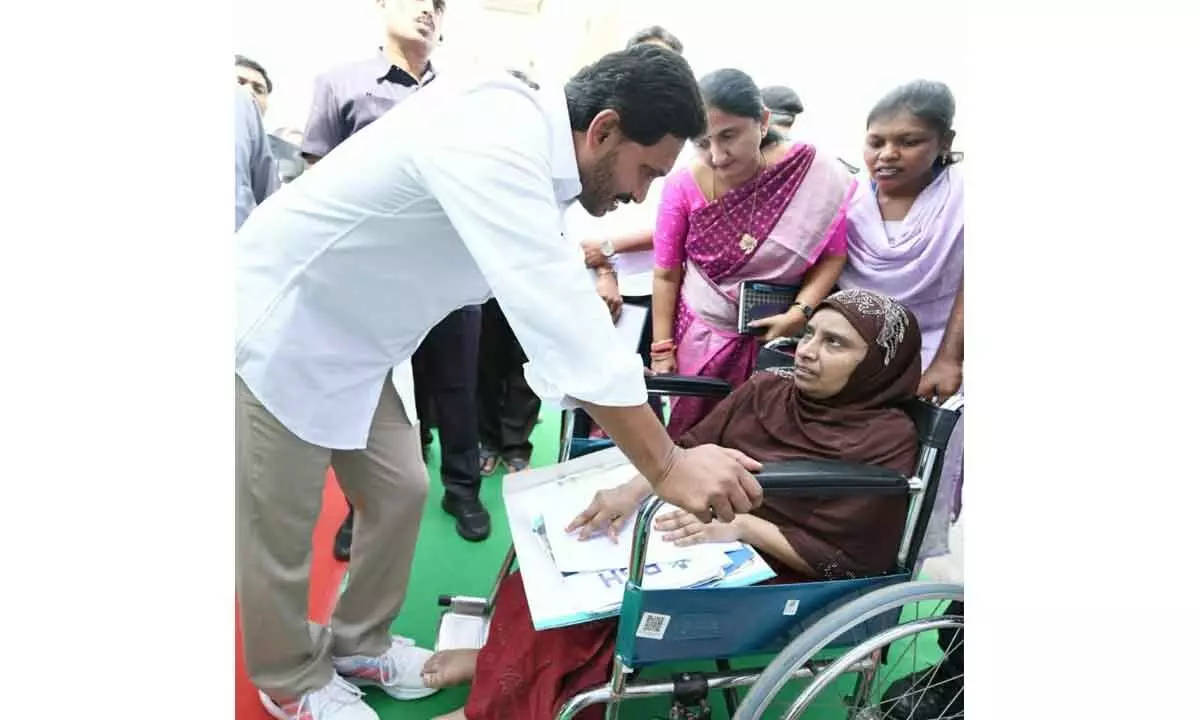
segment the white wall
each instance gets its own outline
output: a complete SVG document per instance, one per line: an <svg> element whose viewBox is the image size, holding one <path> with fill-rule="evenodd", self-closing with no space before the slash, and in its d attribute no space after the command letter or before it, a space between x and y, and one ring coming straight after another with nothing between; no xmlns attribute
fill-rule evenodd
<svg viewBox="0 0 1200 720"><path fill-rule="evenodd" d="M865 116L874 102L892 87L920 76L947 82L959 97L959 148L969 150L969 119L965 99L965 16L961 1L917 0L905 3L883 0L740 0L736 3L688 0L544 0L541 16L524 16L483 11L478 0L449 0L444 42L434 59L444 70L482 64L528 68L541 83L559 83L606 49L620 47L636 29L659 23L680 37L697 76L722 67L736 67L749 73L760 85L787 84L798 92L806 108L798 123L797 134L856 161L859 157ZM265 64L276 86L267 120L269 129L289 124L302 127L307 116L314 75L335 63L364 56L380 43L382 31L374 0L243 0L234 29L234 49Z"/></svg>
<svg viewBox="0 0 1200 720"><path fill-rule="evenodd" d="M718 68L734 67L749 73L759 85L785 84L797 91L806 109L794 129L797 136L828 147L852 161L860 160L864 121L872 105L891 88L918 77L945 81L955 93L959 106L960 148L970 141L966 123L965 2L916 0L905 2L878 0L740 0L736 3L698 2L691 0L622 0L622 36L627 36L646 25L661 24L684 43L684 52L698 77Z"/></svg>

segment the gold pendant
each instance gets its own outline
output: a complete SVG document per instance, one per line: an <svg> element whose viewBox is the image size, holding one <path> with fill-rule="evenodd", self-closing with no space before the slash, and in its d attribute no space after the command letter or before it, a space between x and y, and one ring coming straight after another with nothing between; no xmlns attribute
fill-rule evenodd
<svg viewBox="0 0 1200 720"><path fill-rule="evenodd" d="M755 248L757 246L758 240L748 233L743 233L740 240L739 245L742 250L745 254L750 254Z"/></svg>

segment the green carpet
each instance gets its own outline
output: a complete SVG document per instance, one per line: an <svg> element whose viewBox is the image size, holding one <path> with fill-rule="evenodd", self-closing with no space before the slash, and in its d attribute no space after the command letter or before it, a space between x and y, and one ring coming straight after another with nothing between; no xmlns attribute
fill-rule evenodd
<svg viewBox="0 0 1200 720"><path fill-rule="evenodd" d="M394 633L414 638L420 646L433 647L438 621L443 609L436 604L441 594L487 596L510 544L501 492L502 472L483 479L482 499L492 515L493 534L483 543L467 543L456 534L453 518L441 510L440 454L435 440L429 463L432 482L420 534L407 598L403 610L392 627ZM421 701L397 702L375 689L367 690L367 700L383 720L427 720L465 705L467 688L456 688L442 691ZM533 435L534 452L532 462L537 466L555 463L558 454L559 412L546 409ZM650 720L667 717L670 704L665 697L622 703L620 717L624 720ZM720 693L710 695L715 720L728 720ZM932 637L920 653L923 662L930 662L939 655ZM822 720L845 717L845 713L831 711L805 714L805 719ZM646 673L646 678L658 677L687 668L665 666ZM754 667L753 662L735 663L734 667ZM712 665L705 668L690 668L712 672ZM757 666L765 664L770 658L760 659Z"/></svg>

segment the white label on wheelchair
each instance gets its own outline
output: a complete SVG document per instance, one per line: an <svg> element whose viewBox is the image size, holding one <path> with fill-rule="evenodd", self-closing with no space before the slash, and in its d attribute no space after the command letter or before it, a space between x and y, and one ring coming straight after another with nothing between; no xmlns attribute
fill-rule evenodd
<svg viewBox="0 0 1200 720"><path fill-rule="evenodd" d="M789 599L786 603L783 612L783 616L793 616L797 614L799 607L799 601L794 599Z"/></svg>
<svg viewBox="0 0 1200 720"><path fill-rule="evenodd" d="M646 612L643 614L636 633L636 637L648 639L663 640L671 618L667 615Z"/></svg>

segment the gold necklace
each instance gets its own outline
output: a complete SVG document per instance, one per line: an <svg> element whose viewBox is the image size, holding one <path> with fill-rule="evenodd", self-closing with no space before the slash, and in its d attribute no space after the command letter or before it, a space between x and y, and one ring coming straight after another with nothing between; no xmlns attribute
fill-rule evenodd
<svg viewBox="0 0 1200 720"><path fill-rule="evenodd" d="M743 253L748 255L754 251L760 241L748 230L741 234L738 244ZM736 228L731 221L721 198L717 198L717 190L716 173L714 172L712 178L712 192L714 199L722 210L722 215L730 229L736 232ZM759 188L756 184L752 196L752 204L748 226L752 228L756 213ZM757 179L764 159L760 151L755 173L750 181Z"/></svg>

